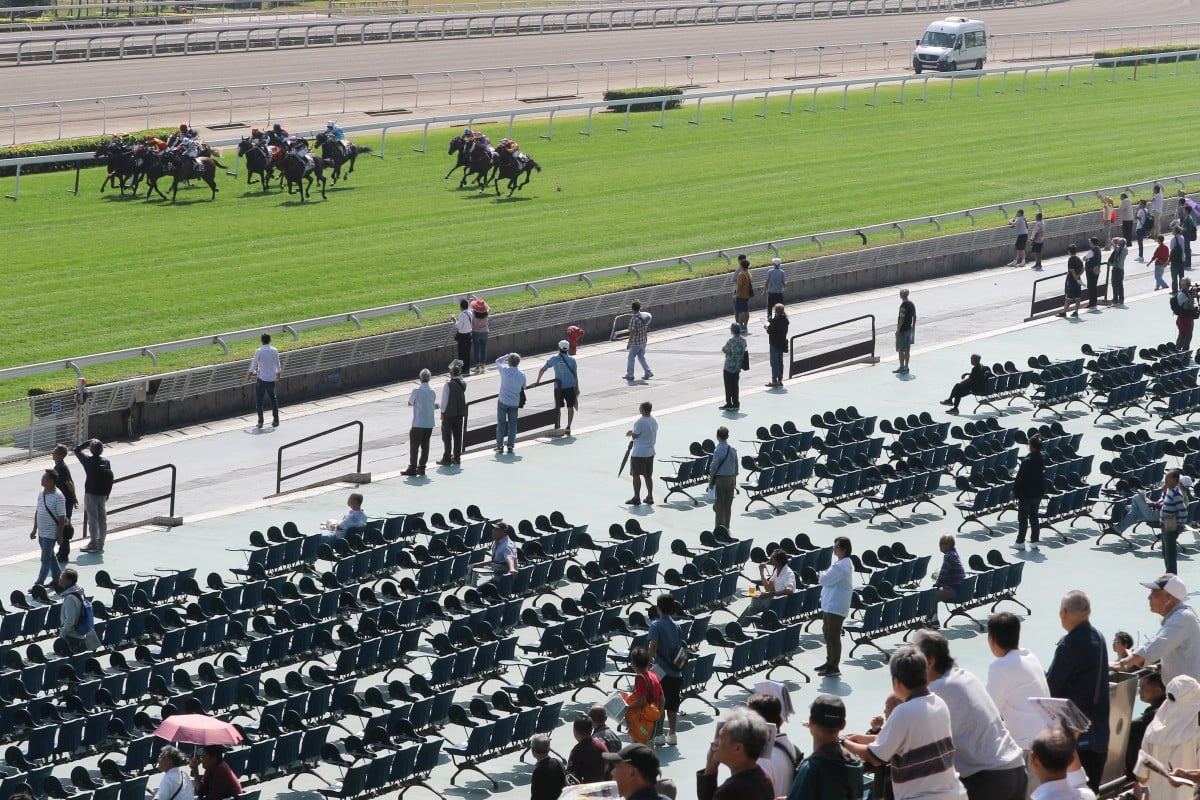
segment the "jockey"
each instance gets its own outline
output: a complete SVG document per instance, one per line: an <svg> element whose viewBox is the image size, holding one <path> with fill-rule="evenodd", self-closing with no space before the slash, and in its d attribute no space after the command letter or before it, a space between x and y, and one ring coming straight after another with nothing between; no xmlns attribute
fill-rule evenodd
<svg viewBox="0 0 1200 800"><path fill-rule="evenodd" d="M308 141L301 137L292 137L290 140L290 151L298 157L302 159L308 158Z"/></svg>
<svg viewBox="0 0 1200 800"><path fill-rule="evenodd" d="M330 138L345 142L345 135L343 131L334 120L328 120L326 126L325 132Z"/></svg>
<svg viewBox="0 0 1200 800"><path fill-rule="evenodd" d="M249 139L255 146L262 146L265 142L265 137L262 131L258 128L252 128L252 130Z"/></svg>
<svg viewBox="0 0 1200 800"><path fill-rule="evenodd" d="M167 142L157 137L150 136L146 138L146 143L153 146L155 150L160 152L168 148Z"/></svg>
<svg viewBox="0 0 1200 800"><path fill-rule="evenodd" d="M191 131L187 123L181 123L177 131L173 132L168 138L167 142L170 147L179 145L183 138L194 137L195 133Z"/></svg>
<svg viewBox="0 0 1200 800"><path fill-rule="evenodd" d="M275 123L272 127L271 131L267 134L269 143L270 143L282 148L287 149L292 141L292 137L279 123Z"/></svg>

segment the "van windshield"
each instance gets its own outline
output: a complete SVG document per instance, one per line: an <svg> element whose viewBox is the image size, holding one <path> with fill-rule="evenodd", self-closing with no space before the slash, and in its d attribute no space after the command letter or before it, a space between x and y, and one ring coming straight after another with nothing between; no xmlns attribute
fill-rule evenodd
<svg viewBox="0 0 1200 800"><path fill-rule="evenodd" d="M929 30L924 33L921 41L921 45L933 47L948 48L952 48L956 37L954 33Z"/></svg>

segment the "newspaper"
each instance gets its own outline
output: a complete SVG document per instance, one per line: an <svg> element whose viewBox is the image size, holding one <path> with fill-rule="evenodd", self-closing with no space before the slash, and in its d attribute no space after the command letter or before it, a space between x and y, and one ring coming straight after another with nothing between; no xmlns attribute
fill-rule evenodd
<svg viewBox="0 0 1200 800"><path fill-rule="evenodd" d="M1091 727L1091 720L1071 701L1067 699L1048 697L1029 697L1029 701L1039 708L1049 726L1063 726L1076 733L1083 733Z"/></svg>
<svg viewBox="0 0 1200 800"><path fill-rule="evenodd" d="M612 781L602 781L602 782L574 785L566 785L559 796L559 800L621 800L616 783Z"/></svg>

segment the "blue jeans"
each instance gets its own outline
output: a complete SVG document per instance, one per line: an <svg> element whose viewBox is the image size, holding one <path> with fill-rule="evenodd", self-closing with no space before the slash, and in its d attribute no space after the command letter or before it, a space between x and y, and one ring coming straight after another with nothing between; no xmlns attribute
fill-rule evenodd
<svg viewBox="0 0 1200 800"><path fill-rule="evenodd" d="M473 363L481 367L486 364L487 354L487 343L489 335L488 331L472 332L471 337L473 349Z"/></svg>
<svg viewBox="0 0 1200 800"><path fill-rule="evenodd" d="M497 408L497 422L496 435L497 447L503 446L506 432L507 432L507 447L514 448L518 425L518 406L511 406L498 403Z"/></svg>
<svg viewBox="0 0 1200 800"><path fill-rule="evenodd" d="M57 559L57 543L55 538L47 538L39 536L38 540L40 547L40 566L37 579L34 583L39 584L44 583L48 575L57 583L61 575L61 568Z"/></svg>
<svg viewBox="0 0 1200 800"><path fill-rule="evenodd" d="M276 381L266 381L259 379L256 383L255 391L256 403L256 409L258 417L258 423L261 427L264 419L263 415L264 409L264 395L268 395L270 399L273 416L273 421L277 424L279 416L279 411L276 394Z"/></svg>
<svg viewBox="0 0 1200 800"><path fill-rule="evenodd" d="M652 372L645 357L646 345L630 345L627 352L627 368L625 374L626 378L632 379L634 372L634 368L635 358L639 361L643 370L644 376L651 376Z"/></svg>
<svg viewBox="0 0 1200 800"><path fill-rule="evenodd" d="M772 381L782 382L784 369L784 354L783 350L771 346L769 353Z"/></svg>

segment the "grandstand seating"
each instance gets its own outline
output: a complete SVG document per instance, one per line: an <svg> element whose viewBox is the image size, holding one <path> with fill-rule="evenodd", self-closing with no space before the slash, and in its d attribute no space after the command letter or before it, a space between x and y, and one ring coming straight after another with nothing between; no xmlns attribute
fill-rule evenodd
<svg viewBox="0 0 1200 800"><path fill-rule="evenodd" d="M711 439L700 442L693 442L690 447L688 456L680 456L661 460L674 466L676 474L660 477L669 490L663 498L664 503L674 493L679 492L690 498L695 506L700 502L689 493L688 489L707 484L711 467L711 456L715 449L715 444Z"/></svg>
<svg viewBox="0 0 1200 800"><path fill-rule="evenodd" d="M1033 373L1028 370L1021 370L1010 361L1002 364L997 362L991 369L991 375L985 379L982 389L974 394L976 405L973 413L978 413L981 408L988 405L999 412L998 402L1005 401L1007 407L1017 400L1027 400L1026 391L1032 382Z"/></svg>

